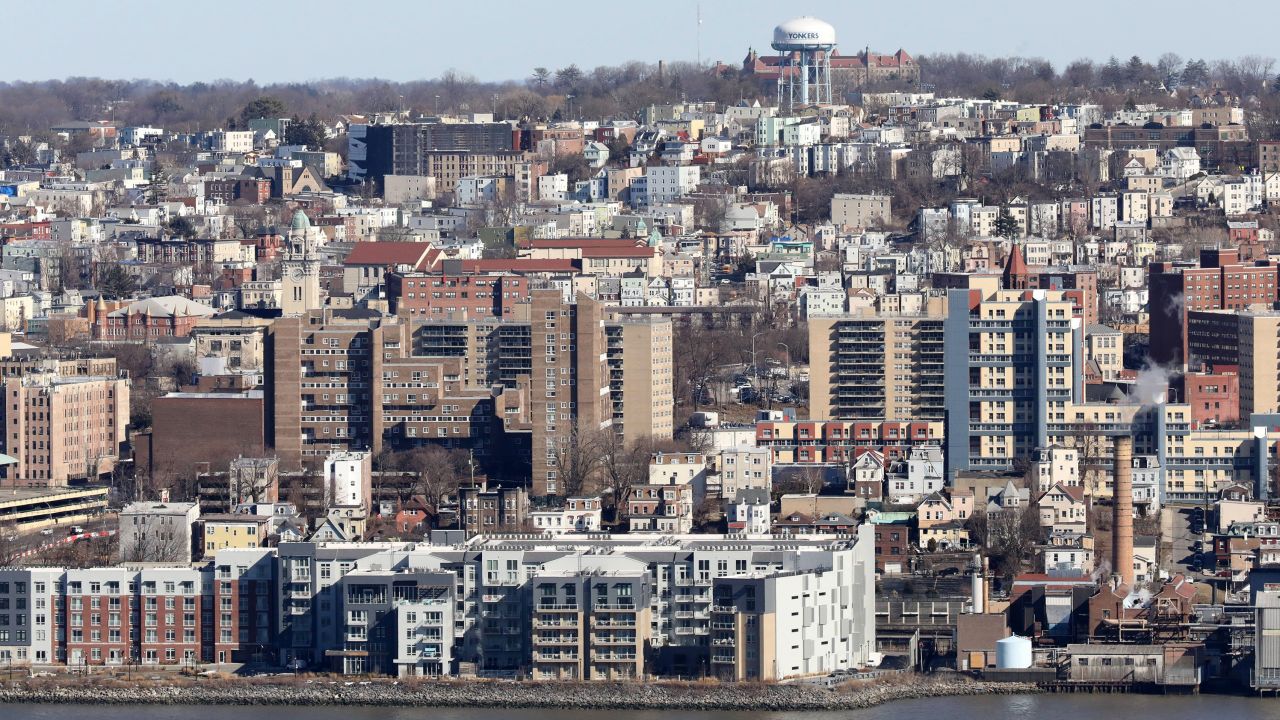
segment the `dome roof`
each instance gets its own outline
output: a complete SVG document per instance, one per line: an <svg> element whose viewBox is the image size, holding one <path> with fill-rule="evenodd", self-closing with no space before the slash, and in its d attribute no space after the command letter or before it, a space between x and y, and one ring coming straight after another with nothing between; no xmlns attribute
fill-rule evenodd
<svg viewBox="0 0 1280 720"><path fill-rule="evenodd" d="M778 25L774 30L772 47L777 50L810 49L836 45L836 37L834 27L826 22L810 16L803 16L789 20Z"/></svg>
<svg viewBox="0 0 1280 720"><path fill-rule="evenodd" d="M305 230L311 226L309 219L305 213L301 210L297 210L293 216L291 223L291 230Z"/></svg>

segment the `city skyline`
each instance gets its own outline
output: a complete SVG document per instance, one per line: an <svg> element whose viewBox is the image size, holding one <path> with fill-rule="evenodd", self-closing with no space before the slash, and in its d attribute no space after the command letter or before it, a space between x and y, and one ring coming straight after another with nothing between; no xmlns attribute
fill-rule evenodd
<svg viewBox="0 0 1280 720"><path fill-rule="evenodd" d="M972 52L979 37L983 55L1049 59L1058 70L1080 57L1103 63L1111 55L1124 59L1136 54L1150 62L1167 51L1212 60L1271 53L1265 22L1238 25L1231 33L1199 37L1194 52L1170 40L1182 26L1181 14L1171 9L1155 16L1135 8L1089 1L1050 20L1004 0L985 4L986 12L958 12L931 0L903 23L896 6L813 2L784 5L751 0L731 4L709 0L700 3L700 13L688 4L662 0L652 15L665 21L626 26L632 11L625 7L593 9L598 31L578 31L570 42L560 36L583 17L568 6L554 5L532 14L523 4L502 0L487 6L381 3L387 14L370 16L369 34L379 36L376 53L350 53L344 48L359 41L358 33L334 34L331 22L352 10L348 4L322 0L301 7L292 3L262 5L232 0L217 14L143 0L102 5L72 0L70 11L91 22L72 23L61 30L59 53L48 53L46 33L26 33L9 38L9 51L16 57L40 55L39 68L21 67L9 80L40 81L86 76L182 83L251 79L266 84L341 78L375 78L400 81L432 79L452 70L488 82L524 81L536 66L555 68L575 64L584 69L628 62L693 62L738 64L749 49L766 50L773 25L798 15L814 15L832 23L846 55L866 48L888 53L903 47L915 55ZM38 6L16 6L5 11L13 27L39 27L43 21ZM122 52L120 44L136 31L145 31L146 52ZM270 50L277 37L312 48L278 53ZM1268 13L1267 4L1247 1L1239 11ZM492 34L487 46L467 44L482 30ZM462 27L458 32L434 32L437 25ZM200 38L194 44L188 30L200 27ZM1039 38L1071 38L1071 42L1040 42ZM1108 23L1098 23L1095 11L1107 12ZM330 37L336 45L330 50L320 41ZM511 20L488 27L495 17Z"/></svg>

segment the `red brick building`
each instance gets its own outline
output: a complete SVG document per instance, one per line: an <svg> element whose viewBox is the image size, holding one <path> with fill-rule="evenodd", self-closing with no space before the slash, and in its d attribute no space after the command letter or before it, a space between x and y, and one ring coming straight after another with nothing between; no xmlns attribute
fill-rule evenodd
<svg viewBox="0 0 1280 720"><path fill-rule="evenodd" d="M1186 401L1191 408L1193 424L1200 425L1210 424L1222 426L1238 423L1240 419L1240 380L1238 368L1230 367L1214 367L1207 371L1190 372L1184 376Z"/></svg>
<svg viewBox="0 0 1280 720"><path fill-rule="evenodd" d="M1203 249L1198 264L1159 262L1151 263L1148 272L1150 319L1150 356L1154 363L1182 368L1187 362L1187 312L1195 310L1242 309L1255 304L1269 304L1277 301L1280 276L1275 265L1268 261L1243 262L1237 249Z"/></svg>
<svg viewBox="0 0 1280 720"><path fill-rule="evenodd" d="M84 311L91 324L91 334L94 339L101 340L153 342L162 337L188 337L199 321L214 314L215 310L211 307L197 303L180 296L167 296L140 300L111 310L103 300L88 303Z"/></svg>

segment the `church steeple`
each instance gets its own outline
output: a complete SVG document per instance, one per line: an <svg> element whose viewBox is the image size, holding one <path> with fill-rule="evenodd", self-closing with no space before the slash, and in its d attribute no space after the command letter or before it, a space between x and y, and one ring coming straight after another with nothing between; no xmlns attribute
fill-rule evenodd
<svg viewBox="0 0 1280 720"><path fill-rule="evenodd" d="M1011 249L1003 273L1003 285L1005 289L1029 289L1029 271L1020 246L1016 241L1011 241Z"/></svg>

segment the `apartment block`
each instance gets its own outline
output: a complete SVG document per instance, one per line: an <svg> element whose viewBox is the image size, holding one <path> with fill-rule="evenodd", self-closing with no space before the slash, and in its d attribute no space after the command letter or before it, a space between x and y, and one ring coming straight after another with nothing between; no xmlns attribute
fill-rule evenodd
<svg viewBox="0 0 1280 720"><path fill-rule="evenodd" d="M865 195L836 193L831 200L831 222L838 227L861 229L880 227L886 222L892 219L891 198L887 195Z"/></svg>
<svg viewBox="0 0 1280 720"><path fill-rule="evenodd" d="M609 388L613 425L628 445L646 438L670 439L674 431L674 397L673 332L670 318L651 315L625 315L616 320L607 322L605 327L609 373Z"/></svg>
<svg viewBox="0 0 1280 720"><path fill-rule="evenodd" d="M811 317L809 323L811 417L824 419L861 420L896 419L942 420L944 414L943 398L945 298L929 297L921 314L871 313Z"/></svg>
<svg viewBox="0 0 1280 720"><path fill-rule="evenodd" d="M0 450L16 459L16 463L0 468L0 484L9 487L65 487L70 480L94 479L113 470L119 458L121 445L127 440L130 389L129 380L113 376L69 375L44 371L6 379L4 383L4 409L0 411L5 430Z"/></svg>
<svg viewBox="0 0 1280 720"><path fill-rule="evenodd" d="M333 452L369 449L376 454L387 443L403 446L432 443L472 449L481 462L488 458L491 433L501 425L494 412L495 402L491 389L467 388L462 381L461 361L455 358L423 357L412 354L414 343L409 322L367 311L327 309L277 320L268 336L273 387L267 414L274 419L273 443L286 469L319 462Z"/></svg>
<svg viewBox="0 0 1280 720"><path fill-rule="evenodd" d="M1048 445L1048 423L1060 415L1068 403L1083 400L1083 322L1074 312L1073 303L1060 291L1032 290L1003 290L992 293L951 290L945 330L945 354L948 360L945 377L947 472L952 475L959 470L1009 470L1016 460Z"/></svg>
<svg viewBox="0 0 1280 720"><path fill-rule="evenodd" d="M755 438L756 446L770 450L773 464L828 464L847 465L866 450L876 451L886 462L908 459L911 448L920 445L940 446L944 442L945 423L941 421L917 422L891 421L784 421L771 420L756 422Z"/></svg>
<svg viewBox="0 0 1280 720"><path fill-rule="evenodd" d="M1148 280L1150 319L1150 355L1154 363L1185 369L1188 361L1187 334L1188 313L1201 310L1243 310L1254 304L1270 305L1280 297L1280 277L1275 264L1266 260L1242 261L1238 249L1203 249L1197 263L1155 262L1148 267Z"/></svg>

